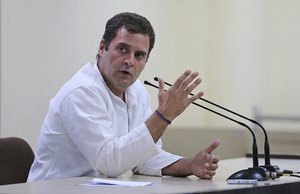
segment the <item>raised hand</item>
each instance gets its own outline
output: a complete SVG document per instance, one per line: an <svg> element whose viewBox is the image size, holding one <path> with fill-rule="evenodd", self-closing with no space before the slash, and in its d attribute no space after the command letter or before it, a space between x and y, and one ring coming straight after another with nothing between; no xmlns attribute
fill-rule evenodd
<svg viewBox="0 0 300 194"><path fill-rule="evenodd" d="M201 83L201 79L196 77L200 74L197 72L191 72L189 69L182 74L168 90L165 90L164 83L162 79L159 79L159 91L158 95L159 105L157 109L164 117L171 121L173 120L183 112L192 102L196 100L205 94L202 91L193 96L189 96L190 93Z"/></svg>

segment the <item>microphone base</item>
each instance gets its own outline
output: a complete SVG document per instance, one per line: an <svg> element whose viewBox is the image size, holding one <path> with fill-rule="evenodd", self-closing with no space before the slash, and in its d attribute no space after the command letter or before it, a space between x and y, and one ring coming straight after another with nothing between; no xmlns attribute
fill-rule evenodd
<svg viewBox="0 0 300 194"><path fill-rule="evenodd" d="M265 168L267 171L273 172L277 172L281 169L276 165L263 165L259 167Z"/></svg>
<svg viewBox="0 0 300 194"><path fill-rule="evenodd" d="M252 167L254 168L250 168L242 170L241 170L231 175L227 180L242 179L247 179L245 180L254 179L258 181L264 181L268 180L266 169L259 167Z"/></svg>
<svg viewBox="0 0 300 194"><path fill-rule="evenodd" d="M267 176L273 180L277 178L281 178L279 177L282 176L282 173L279 172L280 168L276 165L263 165L259 167L266 169L268 175Z"/></svg>

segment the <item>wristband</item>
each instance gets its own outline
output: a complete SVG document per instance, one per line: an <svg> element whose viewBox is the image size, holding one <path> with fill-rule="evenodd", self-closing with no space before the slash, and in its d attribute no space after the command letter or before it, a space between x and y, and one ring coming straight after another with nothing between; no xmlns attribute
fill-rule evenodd
<svg viewBox="0 0 300 194"><path fill-rule="evenodd" d="M158 115L160 119L164 121L169 125L171 125L171 121L167 119L162 115L161 114L159 111L155 110L155 113Z"/></svg>

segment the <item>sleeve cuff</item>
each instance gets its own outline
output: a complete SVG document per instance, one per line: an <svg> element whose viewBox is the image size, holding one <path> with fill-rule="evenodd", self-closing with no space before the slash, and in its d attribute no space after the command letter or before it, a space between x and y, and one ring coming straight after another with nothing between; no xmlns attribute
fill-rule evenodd
<svg viewBox="0 0 300 194"><path fill-rule="evenodd" d="M162 169L167 166L177 161L183 157L176 155L167 152L161 149L159 154L156 155L149 160L142 164L136 167L132 170L133 172L133 173L146 175L157 176L162 176Z"/></svg>

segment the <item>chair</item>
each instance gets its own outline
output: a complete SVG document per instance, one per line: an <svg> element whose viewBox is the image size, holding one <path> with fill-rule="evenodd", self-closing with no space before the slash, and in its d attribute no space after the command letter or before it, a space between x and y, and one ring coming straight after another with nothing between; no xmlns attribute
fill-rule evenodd
<svg viewBox="0 0 300 194"><path fill-rule="evenodd" d="M18 183L22 183L27 181L29 171L34 159L34 154L29 144L23 139L16 137L8 137L4 138L0 138L0 185Z"/></svg>

